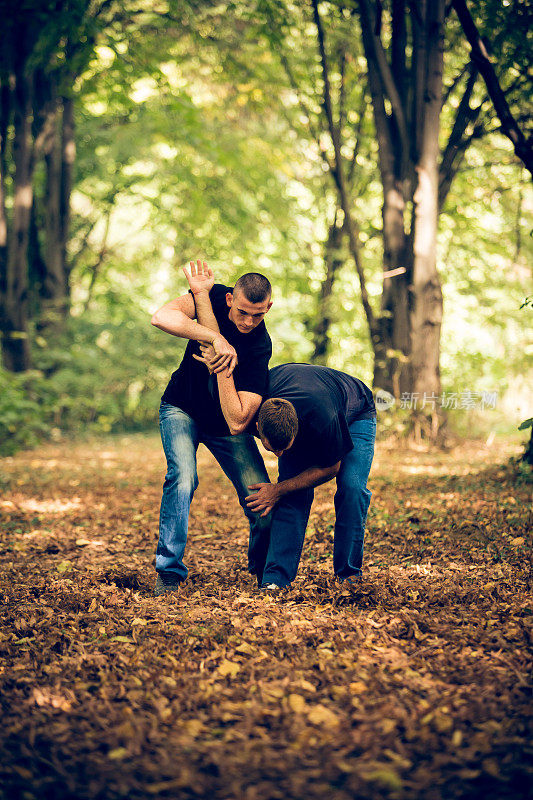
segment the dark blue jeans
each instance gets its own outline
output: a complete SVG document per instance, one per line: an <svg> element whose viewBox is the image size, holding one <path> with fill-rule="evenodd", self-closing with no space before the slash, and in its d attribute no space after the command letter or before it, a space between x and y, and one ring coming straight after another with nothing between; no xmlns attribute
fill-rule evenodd
<svg viewBox="0 0 533 800"><path fill-rule="evenodd" d="M250 537L248 555L248 565L250 572L257 573L259 565L264 565L271 515L263 517L250 511L243 500L250 493L248 485L270 481L253 435L247 434L220 436L211 436L200 433L194 420L180 409L170 404L162 403L159 410L161 436L167 463L160 513L159 538L156 554L156 571L166 573L173 573L180 579L184 580L188 573L183 557L187 539L189 511L194 492L198 485L196 462L196 452L200 441L210 450L235 488L241 505L250 523Z"/></svg>
<svg viewBox="0 0 533 800"><path fill-rule="evenodd" d="M362 575L362 567L365 525L371 494L367 487L367 481L373 459L376 430L376 418L355 421L349 427L354 448L342 460L340 470L336 478L337 488L334 500L336 519L334 533L333 560L334 574L342 579ZM289 585L296 576L304 541L305 533L314 494L314 489L303 489L285 495L274 508L270 538L262 581L262 585L274 583L281 587ZM279 481L289 479L305 469L305 465L298 464L290 460L290 450L279 459Z"/></svg>

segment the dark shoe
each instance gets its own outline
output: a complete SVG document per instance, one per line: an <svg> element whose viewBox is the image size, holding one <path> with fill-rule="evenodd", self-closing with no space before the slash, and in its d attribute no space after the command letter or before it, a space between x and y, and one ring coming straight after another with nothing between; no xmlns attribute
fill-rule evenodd
<svg viewBox="0 0 533 800"><path fill-rule="evenodd" d="M156 597L164 594L178 591L180 586L183 581L175 575L171 573L158 573L154 590L154 596Z"/></svg>

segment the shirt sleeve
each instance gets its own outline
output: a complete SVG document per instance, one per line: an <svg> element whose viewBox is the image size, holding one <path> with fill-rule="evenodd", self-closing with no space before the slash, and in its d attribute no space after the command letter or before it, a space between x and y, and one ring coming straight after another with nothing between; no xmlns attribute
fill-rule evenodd
<svg viewBox="0 0 533 800"><path fill-rule="evenodd" d="M268 382L268 366L272 351L272 346L269 340L260 350L251 351L240 359L233 373L235 387L237 391L245 391L257 394L263 397L266 395Z"/></svg>

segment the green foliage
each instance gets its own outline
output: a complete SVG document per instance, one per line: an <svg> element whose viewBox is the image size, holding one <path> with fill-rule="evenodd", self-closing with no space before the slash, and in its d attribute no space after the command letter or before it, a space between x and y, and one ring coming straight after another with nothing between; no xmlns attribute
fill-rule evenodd
<svg viewBox="0 0 533 800"><path fill-rule="evenodd" d="M7 455L22 447L32 446L43 436L56 436L63 432L75 433L88 429L103 432L146 429L157 425L157 413L160 397L172 371L177 367L183 353L183 342L151 327L148 316L139 310L127 319L116 314L113 319L103 320L100 315L72 318L61 336L47 341L38 336L34 345L34 357L38 370L20 375L0 371L0 454Z"/></svg>
<svg viewBox="0 0 533 800"><path fill-rule="evenodd" d="M86 2L76 2L41 30L41 47L63 64L62 41L80 39L79 27L84 19L86 41L76 65L76 169L69 250L73 314L61 337L35 338L33 349L36 371L22 376L0 375L0 436L4 453L34 443L39 436L54 429L76 431L88 426L105 432L154 426L159 397L183 350L183 342L150 327L149 313L186 289L180 269L191 257L204 256L214 268L217 280L230 283L241 273L254 268L268 275L274 287L274 305L267 320L274 347L272 364L310 359L319 290L325 275L324 244L335 210L336 192L314 137L329 152L331 143L323 128L320 71L309 5L270 0L225 3L174 2L155 4L92 3L94 17L83 17ZM524 175L485 105L481 119L491 134L474 140L465 155L440 218L439 265L445 298L441 361L443 391L497 391L511 395L527 370L530 353L518 306L525 296L530 252L531 203ZM356 17L329 4L322 4L334 97L339 94L341 53L345 53L344 137L348 167L357 140L359 150L353 164L353 212L361 232L362 255L371 303L378 310L382 285L381 190ZM372 382L372 353L355 268L344 249L330 304L330 365ZM524 49L518 28L511 37L499 15L492 49L517 97L524 86ZM450 86L467 59L459 24L451 13L445 83ZM442 142L450 134L457 97L453 94L442 115ZM500 411L508 429L529 413L514 407ZM483 0L479 14L490 22L501 3ZM42 195L45 170L37 164L37 190ZM35 3L37 28L49 5ZM484 102L484 87L479 81L472 105ZM485 416L479 424L490 428L493 419ZM390 426L405 424L401 414Z"/></svg>
<svg viewBox="0 0 533 800"><path fill-rule="evenodd" d="M43 375L37 371L15 374L6 371L0 368L0 455L11 455L19 449L35 445L46 432L48 427L45 420L45 415L40 400L40 395L44 385Z"/></svg>

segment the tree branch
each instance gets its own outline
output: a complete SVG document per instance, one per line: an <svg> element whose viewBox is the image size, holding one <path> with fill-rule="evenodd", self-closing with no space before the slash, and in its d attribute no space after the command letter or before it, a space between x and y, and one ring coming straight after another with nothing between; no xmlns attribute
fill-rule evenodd
<svg viewBox="0 0 533 800"><path fill-rule="evenodd" d="M443 153L439 170L439 207L441 207L445 200L459 164L454 165L458 156L462 156L465 150L461 147L467 126L475 122L481 110L481 104L475 109L470 108L470 102L477 79L478 73L477 67L471 61L470 72L463 95L460 102L449 138Z"/></svg>
<svg viewBox="0 0 533 800"><path fill-rule="evenodd" d="M457 74L450 85L446 87L443 93L442 102L442 107L445 106L449 98L452 93L457 87L466 73L471 69L471 63L470 59Z"/></svg>
<svg viewBox="0 0 533 800"><path fill-rule="evenodd" d="M358 232L351 214L350 203L345 181L341 149L340 133L334 123L329 73L325 45L324 33L318 7L318 0L312 0L314 20L317 30L317 36L322 68L322 73L324 89L324 108L335 152L335 168L333 172L345 218L345 228L348 235L350 249L356 268L360 285L362 302L372 339L378 334L378 327L369 300L364 272L362 265L358 237Z"/></svg>
<svg viewBox="0 0 533 800"><path fill-rule="evenodd" d="M384 92L389 98L400 138L403 153L409 153L409 140L405 112L397 87L386 57L381 40L372 32L370 36L365 37L371 50L371 56L377 66L377 70ZM372 18L372 12L369 0L359 0L361 16L361 26L365 25L367 32L373 31Z"/></svg>
<svg viewBox="0 0 533 800"><path fill-rule="evenodd" d="M502 133L508 137L513 144L516 153L533 177L533 145L531 138L527 139L513 116L490 59L485 46L467 7L465 0L453 0L453 6L457 14L466 37L471 47L472 59L476 64L486 84L489 95L492 101L501 124Z"/></svg>

